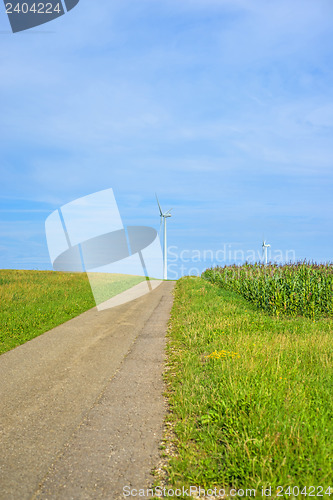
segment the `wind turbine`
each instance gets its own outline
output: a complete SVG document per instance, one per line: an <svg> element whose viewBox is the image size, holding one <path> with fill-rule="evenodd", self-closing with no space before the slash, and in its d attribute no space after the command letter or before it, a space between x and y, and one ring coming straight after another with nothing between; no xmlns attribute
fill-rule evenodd
<svg viewBox="0 0 333 500"><path fill-rule="evenodd" d="M262 245L263 252L263 256L265 261L265 265L267 265L267 251L268 247L272 247L271 246L270 244L266 244L266 242L264 239Z"/></svg>
<svg viewBox="0 0 333 500"><path fill-rule="evenodd" d="M160 229L163 222L164 222L164 240L163 261L163 279L167 280L167 240L166 223L166 219L171 216L170 211L173 209L170 209L166 212L163 213L156 193L155 194L158 205L160 213Z"/></svg>

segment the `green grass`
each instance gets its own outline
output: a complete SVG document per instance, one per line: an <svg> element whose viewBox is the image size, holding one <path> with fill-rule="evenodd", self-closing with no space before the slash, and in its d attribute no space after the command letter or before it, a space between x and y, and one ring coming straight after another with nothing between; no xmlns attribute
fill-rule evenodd
<svg viewBox="0 0 333 500"><path fill-rule="evenodd" d="M242 297L199 278L183 278L177 282L168 336L168 368L166 372L167 394L170 407L169 421L173 424L177 454L169 460L167 468L169 484L174 486L193 485L209 488L254 488L261 492L261 488L271 486L274 493L278 486L333 486L333 410L332 405L333 373L332 364L333 358L332 321L324 318L315 322L305 317L278 318L259 311ZM294 498L285 494L282 498Z"/></svg>
<svg viewBox="0 0 333 500"><path fill-rule="evenodd" d="M273 264L266 266L262 264L218 267L206 270L201 276L206 279L217 284L224 289L236 291L259 308L277 316L282 315L288 315L292 316L303 315L313 319L323 316L333 316L333 264L320 264L302 262L283 266Z"/></svg>
<svg viewBox="0 0 333 500"><path fill-rule="evenodd" d="M95 301L97 305L140 283L141 282L146 280L146 278L141 276L126 275L122 274L102 273L95 273L89 272L89 281L92 288L93 293Z"/></svg>
<svg viewBox="0 0 333 500"><path fill-rule="evenodd" d="M67 273L47 271L0 270L0 354L26 342L39 335L95 306L95 302L87 275L83 273ZM127 289L144 279L140 277L129 277L122 275L108 275L107 280L104 275L95 273L90 276L94 284L95 299L99 303Z"/></svg>
<svg viewBox="0 0 333 500"><path fill-rule="evenodd" d="M85 273L64 273L49 271L0 270L0 353L3 353L33 338L95 306L95 302L91 290L88 279Z"/></svg>

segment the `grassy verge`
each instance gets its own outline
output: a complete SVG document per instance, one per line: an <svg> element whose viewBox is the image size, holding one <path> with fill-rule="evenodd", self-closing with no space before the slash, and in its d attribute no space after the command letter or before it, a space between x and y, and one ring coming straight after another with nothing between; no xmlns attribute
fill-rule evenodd
<svg viewBox="0 0 333 500"><path fill-rule="evenodd" d="M0 353L3 353L33 338L95 306L95 303L86 273L64 273L48 271L0 270Z"/></svg>
<svg viewBox="0 0 333 500"><path fill-rule="evenodd" d="M92 288L93 293L96 304L100 304L105 301L123 292L145 280L147 278L140 276L126 275L122 274L100 273L95 273L89 272L89 281Z"/></svg>
<svg viewBox="0 0 333 500"><path fill-rule="evenodd" d="M143 277L91 273L90 278L94 288L95 300L92 293L88 278L85 273L65 273L49 271L0 270L0 354L26 342L56 326L61 324L95 306L95 301L99 303L130 288L144 279Z"/></svg>
<svg viewBox="0 0 333 500"><path fill-rule="evenodd" d="M171 412L169 418L175 433L176 455L169 460L167 468L169 484L175 487L195 485L205 488L255 488L261 498L261 487L272 487L272 498L278 498L276 491L278 486L303 488L303 494L311 486L324 488L322 497L329 498L325 492L330 485L333 496L333 424L332 393L333 367L332 320L322 319L315 322L307 318L277 318L260 311L233 292L224 290L200 278L183 278L177 283L169 333L168 349L167 392ZM294 498L293 494L283 493L279 498Z"/></svg>

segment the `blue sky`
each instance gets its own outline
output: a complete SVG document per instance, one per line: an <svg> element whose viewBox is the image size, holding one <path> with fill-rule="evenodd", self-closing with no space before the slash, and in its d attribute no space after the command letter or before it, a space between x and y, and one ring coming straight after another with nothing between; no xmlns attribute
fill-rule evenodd
<svg viewBox="0 0 333 500"><path fill-rule="evenodd" d="M164 0L82 0L69 14L35 29L15 34L11 33L4 6L0 3L0 176L0 268L51 269L43 226L46 217L58 207L75 199L103 189L113 188L125 224L160 225L154 193L158 193L163 209L173 207L173 216L168 222L168 242L170 246L170 277L210 266L218 253L226 244L233 260L234 252L260 251L263 234L272 247L272 252L293 250L297 259L333 261L333 5L331 0ZM214 253L212 259L203 254L205 249Z"/></svg>

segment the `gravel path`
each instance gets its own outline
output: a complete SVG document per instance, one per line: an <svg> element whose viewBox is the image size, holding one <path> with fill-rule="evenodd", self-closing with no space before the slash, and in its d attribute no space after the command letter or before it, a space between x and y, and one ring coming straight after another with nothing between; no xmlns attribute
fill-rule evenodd
<svg viewBox="0 0 333 500"><path fill-rule="evenodd" d="M175 282L164 282L152 292L127 304L99 312L95 308L0 357L0 500L95 499L116 500L123 497L123 487L146 488L152 479L150 471L158 462L160 441L162 436L164 409L162 373L164 356L165 335L173 298L171 293Z"/></svg>

